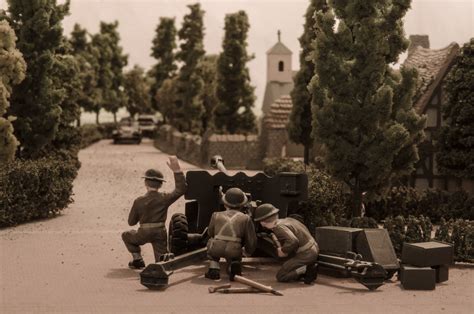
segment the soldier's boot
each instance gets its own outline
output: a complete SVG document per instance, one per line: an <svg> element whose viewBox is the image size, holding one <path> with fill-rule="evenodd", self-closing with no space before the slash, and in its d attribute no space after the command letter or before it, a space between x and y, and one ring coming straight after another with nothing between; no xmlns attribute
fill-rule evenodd
<svg viewBox="0 0 474 314"><path fill-rule="evenodd" d="M314 264L307 265L307 268L304 277L304 283L309 285L310 284L311 284L317 279L318 265L317 263L312 263Z"/></svg>
<svg viewBox="0 0 474 314"><path fill-rule="evenodd" d="M208 270L205 274L205 278L207 278L213 280L219 280L220 278L220 267L219 262L211 260L210 263L209 269Z"/></svg>
<svg viewBox="0 0 474 314"><path fill-rule="evenodd" d="M230 268L229 277L230 281L234 281L235 274L241 276L242 274L242 266L240 261L232 261L230 264Z"/></svg>
<svg viewBox="0 0 474 314"><path fill-rule="evenodd" d="M134 259L128 263L129 268L134 269L140 269L145 267L145 264L143 259L141 258L139 259Z"/></svg>
<svg viewBox="0 0 474 314"><path fill-rule="evenodd" d="M132 254L133 260L128 263L129 268L134 269L140 269L145 267L145 264L143 259L140 253L135 252L133 253Z"/></svg>

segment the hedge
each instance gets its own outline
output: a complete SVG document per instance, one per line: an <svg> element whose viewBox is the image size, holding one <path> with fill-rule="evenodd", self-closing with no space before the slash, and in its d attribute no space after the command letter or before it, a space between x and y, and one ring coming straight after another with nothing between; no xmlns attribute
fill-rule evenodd
<svg viewBox="0 0 474 314"><path fill-rule="evenodd" d="M76 176L79 165L77 159L63 155L62 158L46 158L35 160L16 160L9 164L0 166L0 227L13 226L22 223L37 219L53 217L57 215L72 202L72 193L73 181Z"/></svg>
<svg viewBox="0 0 474 314"><path fill-rule="evenodd" d="M387 217L384 222L384 228L388 230L394 248L398 256L400 256L404 242L410 243L423 242L434 240L450 243L454 246L454 258L456 262L474 262L474 222L461 219L447 221L441 218L441 222L433 238L433 226L429 217L421 216L418 217L410 216L406 219L400 215L394 218L392 217Z"/></svg>
<svg viewBox="0 0 474 314"><path fill-rule="evenodd" d="M81 149L85 148L91 145L96 142L100 141L103 137L102 133L99 130L98 126L95 124L85 124L80 127L81 135Z"/></svg>
<svg viewBox="0 0 474 314"><path fill-rule="evenodd" d="M112 139L112 133L118 126L114 123L104 123L99 125L95 124L85 124L80 127L82 139L81 144L81 149L85 148L103 139Z"/></svg>

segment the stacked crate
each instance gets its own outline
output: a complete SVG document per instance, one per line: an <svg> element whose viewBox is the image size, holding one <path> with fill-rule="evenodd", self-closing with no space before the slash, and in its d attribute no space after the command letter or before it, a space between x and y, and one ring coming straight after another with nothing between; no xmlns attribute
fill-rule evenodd
<svg viewBox="0 0 474 314"><path fill-rule="evenodd" d="M401 258L402 264L400 268L399 277L402 285L405 289L416 290L434 290L436 283L440 283L448 280L449 274L449 265L453 263L453 246L445 243L437 242L423 242L421 243L404 243Z"/></svg>

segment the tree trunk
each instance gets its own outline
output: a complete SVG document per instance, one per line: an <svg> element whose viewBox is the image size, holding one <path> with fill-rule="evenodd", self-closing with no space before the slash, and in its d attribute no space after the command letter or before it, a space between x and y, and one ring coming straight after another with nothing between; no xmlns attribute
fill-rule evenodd
<svg viewBox="0 0 474 314"><path fill-rule="evenodd" d="M99 125L100 124L99 119L99 111L96 111L96 124Z"/></svg>
<svg viewBox="0 0 474 314"><path fill-rule="evenodd" d="M305 165L309 165L309 159L310 151L310 147L307 145L305 145L304 148L304 163Z"/></svg>
<svg viewBox="0 0 474 314"><path fill-rule="evenodd" d="M117 113L115 112L113 112L114 123L117 124Z"/></svg>
<svg viewBox="0 0 474 314"><path fill-rule="evenodd" d="M81 126L81 117L79 116L76 121L76 126L79 127Z"/></svg>
<svg viewBox="0 0 474 314"><path fill-rule="evenodd" d="M352 207L353 205L352 212L352 218L357 217L361 217L362 215L362 206L363 198L362 200L363 195L363 191L361 191L359 184L358 179L356 179L356 183L353 190L353 202Z"/></svg>

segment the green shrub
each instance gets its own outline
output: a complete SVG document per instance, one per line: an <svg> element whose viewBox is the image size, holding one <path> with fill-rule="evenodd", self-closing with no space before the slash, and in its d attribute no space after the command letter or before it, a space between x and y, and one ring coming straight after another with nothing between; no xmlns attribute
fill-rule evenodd
<svg viewBox="0 0 474 314"><path fill-rule="evenodd" d="M454 248L454 255L455 261L460 262L467 262L474 263L474 222L460 219L455 220L451 220L447 223L443 218L439 227L436 233L435 238L437 240L453 244Z"/></svg>
<svg viewBox="0 0 474 314"><path fill-rule="evenodd" d="M103 138L107 139L111 139L113 131L117 129L117 124L113 122L108 122L110 123L101 123L98 127L99 132L101 133Z"/></svg>
<svg viewBox="0 0 474 314"><path fill-rule="evenodd" d="M81 149L85 148L100 140L104 138L100 130L99 131L99 126L95 124L86 124L81 126L80 130L82 139L81 140Z"/></svg>
<svg viewBox="0 0 474 314"><path fill-rule="evenodd" d="M474 220L474 197L470 196L464 191L460 191L452 193L436 189L428 189L424 191L419 191L413 188L401 186L392 188L388 195L378 200L373 201L366 204L366 215L380 221L383 217L401 215L405 217L422 215L429 218L434 222L439 222L443 216L445 219L460 218L470 220Z"/></svg>
<svg viewBox="0 0 474 314"><path fill-rule="evenodd" d="M46 158L35 160L17 160L7 165L0 166L0 227L6 227L15 225L37 219L52 217L59 214L61 210L68 206L72 201L71 197L72 193L72 183L77 174L78 166L78 161L71 156L64 155L62 159L54 158Z"/></svg>
<svg viewBox="0 0 474 314"><path fill-rule="evenodd" d="M297 213L303 216L305 222L311 233L315 233L315 228L319 226L335 225L339 225L345 216L345 211L346 197L343 191L342 185L334 180L326 173L318 169L314 165L306 166L306 171L309 183L308 188L308 200L299 203ZM264 159L264 172L269 175L274 175L280 172L296 172L300 173L304 172L305 167L303 162L279 158L277 159Z"/></svg>
<svg viewBox="0 0 474 314"><path fill-rule="evenodd" d="M267 158L263 160L264 164L263 172L270 176L274 176L279 173L284 172L290 172L305 173L305 164L301 161L296 161L291 159L285 158Z"/></svg>

